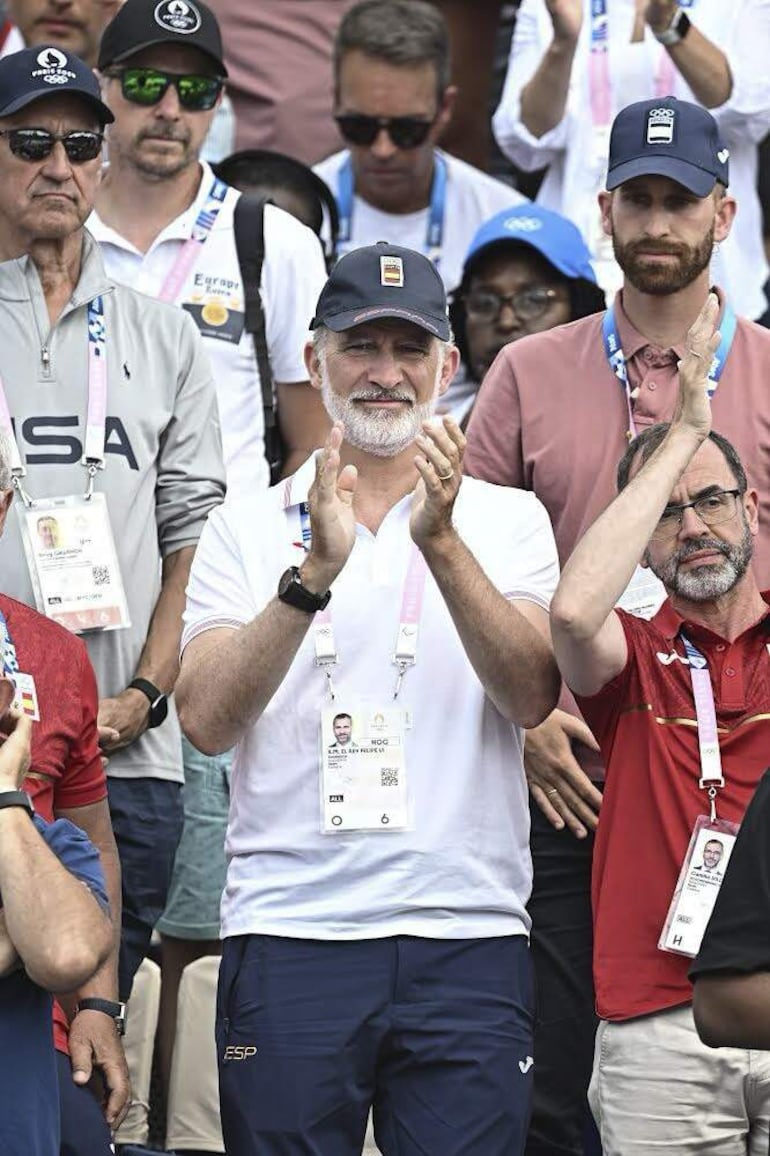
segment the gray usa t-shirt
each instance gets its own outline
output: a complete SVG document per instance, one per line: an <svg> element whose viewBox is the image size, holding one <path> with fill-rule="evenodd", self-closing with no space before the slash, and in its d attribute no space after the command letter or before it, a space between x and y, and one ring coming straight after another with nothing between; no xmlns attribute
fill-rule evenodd
<svg viewBox="0 0 770 1156"><path fill-rule="evenodd" d="M185 312L107 280L96 242L84 231L83 261L78 285L68 306L51 327L37 269L28 257L0 263L0 371L21 457L28 471L23 485L32 499L84 493L88 476L81 462L88 392L87 303L99 294L103 296L108 376L105 469L97 472L94 488L106 496L131 622L130 628L83 634L96 674L100 697L118 695L133 679L160 589L162 560L183 547L195 546L208 513L224 499L224 477L215 394L209 364L193 320ZM179 723L173 705L165 722L110 758L108 774L119 777L151 777L182 781ZM17 518L11 508L0 544L0 581L4 592L33 606L35 601Z"/></svg>

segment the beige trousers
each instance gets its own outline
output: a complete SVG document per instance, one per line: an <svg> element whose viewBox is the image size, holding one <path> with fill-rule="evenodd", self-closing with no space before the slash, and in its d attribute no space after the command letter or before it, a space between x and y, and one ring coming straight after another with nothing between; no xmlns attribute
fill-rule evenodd
<svg viewBox="0 0 770 1156"><path fill-rule="evenodd" d="M589 1102L601 1134L604 1156L768 1156L770 1105L770 1052L708 1048L699 1041L689 1005L620 1023L601 1022L597 1032Z"/></svg>

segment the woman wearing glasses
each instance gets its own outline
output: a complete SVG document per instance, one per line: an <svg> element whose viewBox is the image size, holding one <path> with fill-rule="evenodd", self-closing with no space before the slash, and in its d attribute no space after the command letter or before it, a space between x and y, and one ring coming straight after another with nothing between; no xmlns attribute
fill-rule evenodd
<svg viewBox="0 0 770 1156"><path fill-rule="evenodd" d="M457 419L466 423L481 382L500 350L511 342L605 309L605 295L597 284L587 248L577 228L563 216L529 203L499 212L480 227L473 239L465 261L461 283L451 299L450 318L463 361L462 371L446 395L447 405Z"/></svg>

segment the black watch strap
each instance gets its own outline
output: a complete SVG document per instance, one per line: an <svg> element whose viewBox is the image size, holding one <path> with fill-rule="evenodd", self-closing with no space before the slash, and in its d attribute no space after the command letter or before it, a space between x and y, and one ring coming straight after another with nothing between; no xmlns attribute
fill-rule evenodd
<svg viewBox="0 0 770 1156"><path fill-rule="evenodd" d="M129 687L138 690L147 696L150 704L149 715L149 729L154 728L164 721L168 712L168 696L148 680L140 677L134 679L130 682Z"/></svg>
<svg viewBox="0 0 770 1156"><path fill-rule="evenodd" d="M0 809L15 807L25 809L31 817L34 815L34 807L30 796L27 792L20 790L9 790L7 791L0 791Z"/></svg>
<svg viewBox="0 0 770 1156"><path fill-rule="evenodd" d="M125 1035L126 1017L126 1004L122 1002L109 1000L105 998L93 997L87 997L80 1000L77 1005L76 1014L82 1011L89 1010L99 1011L113 1019L116 1025L119 1035Z"/></svg>

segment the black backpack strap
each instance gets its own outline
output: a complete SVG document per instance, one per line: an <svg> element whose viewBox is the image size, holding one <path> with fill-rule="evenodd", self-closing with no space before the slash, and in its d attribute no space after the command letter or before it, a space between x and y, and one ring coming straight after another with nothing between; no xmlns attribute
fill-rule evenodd
<svg viewBox="0 0 770 1156"><path fill-rule="evenodd" d="M239 198L234 208L234 236L244 289L245 305L245 328L253 337L256 361L260 380L264 421L264 435L265 453L271 473L271 481L275 481L280 471L282 451L275 409L273 376L270 364L260 286L265 252L264 239L264 208L269 199L255 193L244 192Z"/></svg>

